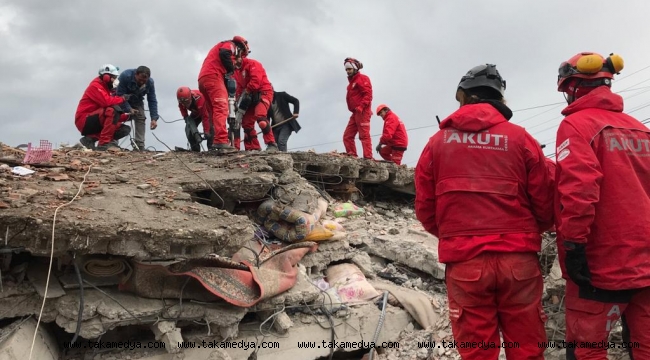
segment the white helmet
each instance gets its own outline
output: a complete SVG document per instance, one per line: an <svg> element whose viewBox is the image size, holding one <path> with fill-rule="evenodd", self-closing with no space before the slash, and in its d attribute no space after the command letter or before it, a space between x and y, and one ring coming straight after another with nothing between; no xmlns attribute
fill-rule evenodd
<svg viewBox="0 0 650 360"><path fill-rule="evenodd" d="M108 74L115 76L119 76L119 67L117 67L111 64L104 64L99 70L99 75Z"/></svg>

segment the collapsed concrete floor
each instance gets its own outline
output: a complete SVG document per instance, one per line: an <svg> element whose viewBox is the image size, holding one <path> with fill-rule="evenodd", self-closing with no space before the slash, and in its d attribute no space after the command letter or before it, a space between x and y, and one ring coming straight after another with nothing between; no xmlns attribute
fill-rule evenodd
<svg viewBox="0 0 650 360"><path fill-rule="evenodd" d="M331 154L304 152L284 154L257 152L219 156L203 153L105 153L68 149L57 151L49 163L26 166L36 173L25 176L12 174L12 166L21 165L20 151L9 148L0 158L0 193L0 329L0 354L9 359L26 359L44 295L48 296L41 317L41 335L34 350L54 359L248 359L254 349L178 348L178 342L240 341L245 344L275 341L275 348L259 349L254 355L259 359L328 359L331 349L298 347L298 342L344 341L370 344L380 319L382 290L391 289L378 342L399 342L400 349L379 349L374 359L459 359L456 350L417 349L416 341L452 339L446 301L443 265L437 262L437 239L424 231L413 212L413 168ZM192 260L229 259L259 234L258 207L268 199L311 213L315 211L321 198L330 204L319 220L334 222L346 229L337 240L318 241L317 250L299 259L295 284L286 291L248 307L235 306L205 291L197 280L180 278L162 283L160 295L145 297L124 290L124 279L133 276L136 264L173 265ZM541 259L546 277L544 304L549 316L548 339L563 340L562 306L563 282L557 276L553 239L548 236ZM339 303L322 286L330 269L342 264L354 264L371 285L372 299ZM161 341L165 348L121 350L107 349L64 349L63 342L71 340L76 331L82 340L143 342ZM365 210L359 215L334 218L332 207L350 199ZM335 349L334 359L361 359L370 349L366 348ZM420 297L431 311L423 317L403 296ZM73 267L82 263L83 309L79 318L80 284ZM53 242L52 228L55 209L75 198L71 204L58 210ZM45 293L50 254L53 258L52 277ZM547 351L547 359L562 359L562 351ZM79 195L75 197L90 165L90 169ZM430 326L424 331L421 322Z"/></svg>

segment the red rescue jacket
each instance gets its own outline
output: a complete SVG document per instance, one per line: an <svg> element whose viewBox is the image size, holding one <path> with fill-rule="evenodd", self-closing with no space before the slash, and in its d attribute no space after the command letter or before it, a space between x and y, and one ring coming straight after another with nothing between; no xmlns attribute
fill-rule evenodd
<svg viewBox="0 0 650 360"><path fill-rule="evenodd" d="M605 86L595 89L566 107L562 112L566 116L558 128L556 146L557 173L556 224L559 239L586 244L587 260L594 287L612 290L632 289L650 286L650 130L636 119L623 113L623 99ZM564 246L559 242L560 265L564 266Z"/></svg>
<svg viewBox="0 0 650 360"><path fill-rule="evenodd" d="M428 231L439 238L439 262L452 262L468 260L486 251L503 252L528 252L539 251L541 247L540 232L552 226L553 206L552 202L553 196L548 171L542 151L535 139L521 127L508 122L504 114L509 118L513 113L503 104L478 103L463 106L441 123L439 132L432 136L423 151L415 170L416 201L415 208L417 217Z"/></svg>
<svg viewBox="0 0 650 360"><path fill-rule="evenodd" d="M125 100L121 97L112 95L112 91L108 88L107 84L102 81L99 77L95 77L90 83L79 102L75 116L75 124L80 126L85 119L87 115L99 109L122 104Z"/></svg>
<svg viewBox="0 0 650 360"><path fill-rule="evenodd" d="M200 79L204 76L209 75L215 75L221 78L227 73L235 71L234 65L235 61L235 45L232 41L226 40L228 41L223 41L215 45L209 52L204 61L199 74L198 79Z"/></svg>
<svg viewBox="0 0 650 360"><path fill-rule="evenodd" d="M241 68L236 70L234 75L237 85L236 96L239 97L246 89L249 93L260 92L273 92L273 88L272 85L268 79L266 72L262 64L256 60L248 58L243 58Z"/></svg>
<svg viewBox="0 0 650 360"><path fill-rule="evenodd" d="M351 77L348 77L349 83L347 87L347 91L346 100L349 111L354 112L359 112L371 107L373 97L372 92L372 86L369 77L358 72Z"/></svg>
<svg viewBox="0 0 650 360"><path fill-rule="evenodd" d="M187 117L189 112L191 112L191 117L196 119L200 117L203 119L208 119L208 115L207 108L205 105L205 99L202 94L199 90L191 90L191 95L194 100L190 108L186 108L183 104L179 103L179 109L183 118Z"/></svg>
<svg viewBox="0 0 650 360"><path fill-rule="evenodd" d="M379 142L393 147L407 148L408 144L408 138L406 130L404 125L396 114L389 110L386 115L384 122L383 132Z"/></svg>

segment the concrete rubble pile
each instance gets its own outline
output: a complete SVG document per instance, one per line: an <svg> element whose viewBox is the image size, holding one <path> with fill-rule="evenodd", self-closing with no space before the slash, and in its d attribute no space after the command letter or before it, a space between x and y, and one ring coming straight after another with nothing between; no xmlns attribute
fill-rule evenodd
<svg viewBox="0 0 650 360"><path fill-rule="evenodd" d="M248 359L327 359L334 350L338 359L360 359L368 356L370 342L399 341L399 349L378 349L374 359L460 359L455 349L419 349L416 342L451 340L443 266L437 260L437 239L424 230L414 215L413 169L388 163L351 158L337 154L251 152L220 156L203 153L102 153L73 148L56 149L49 163L23 165L21 150L4 146L0 164L0 359L27 359L44 295L46 299L36 344L37 359ZM292 288L247 307L237 306L214 295L188 277L152 278L161 295L147 296L128 290L141 265L161 265L168 269L188 261L227 261L254 242L267 249L313 241L315 250L300 258ZM548 235L540 258L546 275L544 305L549 315L548 339L563 340L562 300L565 286L558 272L554 239ZM63 349L63 341L70 341L75 333L84 340L119 341L163 341L165 348L125 350ZM252 349L179 348L178 343L192 341L197 343L223 340L257 344L261 341L277 341L275 349ZM361 348L299 348L298 342L356 342L366 345ZM83 309L79 328L80 280L83 285ZM55 209L75 199L57 212L54 245L52 230ZM561 351L547 351L548 359L563 359ZM50 255L53 259L50 283L45 289ZM28 175L16 175L16 166L35 172ZM388 304L381 305L385 293Z"/></svg>

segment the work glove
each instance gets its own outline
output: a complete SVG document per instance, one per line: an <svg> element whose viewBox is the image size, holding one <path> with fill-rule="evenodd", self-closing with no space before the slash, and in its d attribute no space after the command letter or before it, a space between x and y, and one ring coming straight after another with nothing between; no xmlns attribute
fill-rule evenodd
<svg viewBox="0 0 650 360"><path fill-rule="evenodd" d="M358 113L362 113L363 111L363 107L359 106L355 108L355 112Z"/></svg>
<svg viewBox="0 0 650 360"><path fill-rule="evenodd" d="M576 242L565 241L564 243L566 251L565 262L565 266L567 274L574 283L581 287L587 287L591 286L591 275L588 266L586 254L585 244L575 243Z"/></svg>
<svg viewBox="0 0 650 360"><path fill-rule="evenodd" d="M382 145L383 144L379 143L376 148L376 152L379 153L381 151Z"/></svg>

